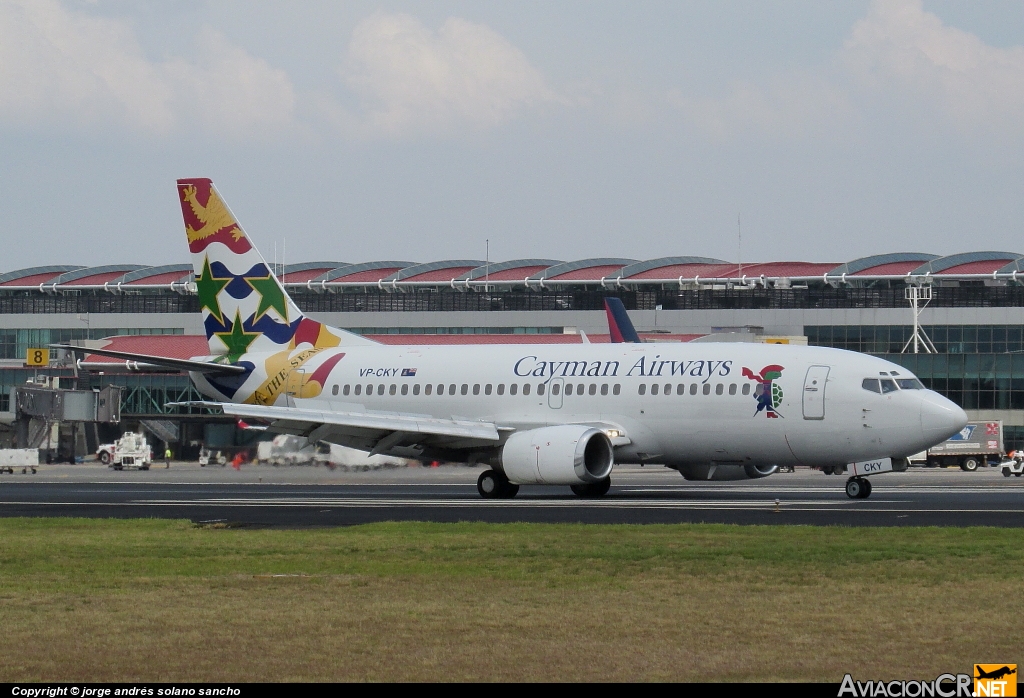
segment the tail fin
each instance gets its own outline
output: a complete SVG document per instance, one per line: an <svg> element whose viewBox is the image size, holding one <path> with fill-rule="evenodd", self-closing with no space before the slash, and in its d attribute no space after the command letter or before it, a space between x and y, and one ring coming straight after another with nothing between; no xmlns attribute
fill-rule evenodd
<svg viewBox="0 0 1024 698"><path fill-rule="evenodd" d="M189 247L192 257L196 285L211 355L224 355L234 362L240 354L251 352L271 352L294 349L304 345L315 348L374 343L359 336L327 326L305 317L292 300L258 251L251 243L209 178L179 179L177 185Z"/></svg>
<svg viewBox="0 0 1024 698"><path fill-rule="evenodd" d="M614 297L605 298L605 306L612 343L640 343L640 339L629 318L621 299Z"/></svg>

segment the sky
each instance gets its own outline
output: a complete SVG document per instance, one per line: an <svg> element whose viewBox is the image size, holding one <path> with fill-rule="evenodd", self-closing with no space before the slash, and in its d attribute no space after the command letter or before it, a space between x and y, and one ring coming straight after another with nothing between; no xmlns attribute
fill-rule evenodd
<svg viewBox="0 0 1024 698"><path fill-rule="evenodd" d="M964 2L915 0L650 2L365 2L0 0L0 272L47 264L178 263L188 261L174 179L209 176L265 257L285 262L468 259L516 259L652 258L690 254L733 261L843 261L886 252L1024 251L1024 3L1014 0Z"/></svg>

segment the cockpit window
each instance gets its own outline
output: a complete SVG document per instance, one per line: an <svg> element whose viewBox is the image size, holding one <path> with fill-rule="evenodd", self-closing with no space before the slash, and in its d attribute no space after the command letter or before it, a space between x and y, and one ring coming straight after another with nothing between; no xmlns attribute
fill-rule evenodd
<svg viewBox="0 0 1024 698"><path fill-rule="evenodd" d="M897 389L896 383L890 379L881 379L880 381L883 394L891 393L896 391Z"/></svg>
<svg viewBox="0 0 1024 698"><path fill-rule="evenodd" d="M914 378L908 379L897 379L897 383L901 389L909 390L910 389L924 389L923 385L918 379Z"/></svg>
<svg viewBox="0 0 1024 698"><path fill-rule="evenodd" d="M871 392L880 393L879 380L874 378L865 378L862 382L862 388Z"/></svg>

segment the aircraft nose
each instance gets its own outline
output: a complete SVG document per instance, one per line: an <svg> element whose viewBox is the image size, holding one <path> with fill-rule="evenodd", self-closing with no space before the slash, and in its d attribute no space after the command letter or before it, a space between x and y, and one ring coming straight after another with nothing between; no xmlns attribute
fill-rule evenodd
<svg viewBox="0 0 1024 698"><path fill-rule="evenodd" d="M930 391L922 391L921 410L920 414L922 431L938 443L945 440L963 429L968 422L968 418L964 410L954 403L938 394Z"/></svg>

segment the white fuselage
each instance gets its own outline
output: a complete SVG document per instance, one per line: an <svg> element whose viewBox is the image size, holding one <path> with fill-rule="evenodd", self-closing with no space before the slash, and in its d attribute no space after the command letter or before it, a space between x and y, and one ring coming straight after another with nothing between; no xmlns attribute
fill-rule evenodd
<svg viewBox="0 0 1024 698"><path fill-rule="evenodd" d="M324 350L301 368L306 376L339 352L345 355L329 372L319 396L308 400L284 390L273 398L277 404L340 411L363 409L482 420L518 430L561 424L594 424L613 433L616 463L655 462L676 467L689 464L780 465L838 465L880 457L905 457L942 441L966 424L964 411L930 389L896 389L883 394L863 388L864 379L914 379L904 368L871 356L830 348L738 343L655 343L649 344L489 345L455 346L355 346ZM266 376L255 373L232 395L224 395L197 373L192 376L203 393L220 400L252 402L253 390ZM761 379L765 368L773 368L773 378Z"/></svg>

